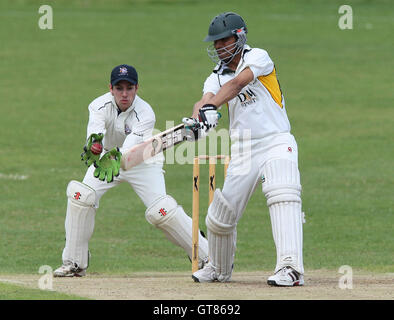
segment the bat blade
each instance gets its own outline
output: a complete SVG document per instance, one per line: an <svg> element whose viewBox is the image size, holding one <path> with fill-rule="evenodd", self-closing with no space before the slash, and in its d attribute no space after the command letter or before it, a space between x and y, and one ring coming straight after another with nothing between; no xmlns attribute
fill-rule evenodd
<svg viewBox="0 0 394 320"><path fill-rule="evenodd" d="M137 165L161 152L187 140L191 141L194 137L191 131L187 129L184 124L180 124L176 126L160 133L154 136L140 144L134 146L122 155L121 162L121 166L123 170L128 170Z"/></svg>

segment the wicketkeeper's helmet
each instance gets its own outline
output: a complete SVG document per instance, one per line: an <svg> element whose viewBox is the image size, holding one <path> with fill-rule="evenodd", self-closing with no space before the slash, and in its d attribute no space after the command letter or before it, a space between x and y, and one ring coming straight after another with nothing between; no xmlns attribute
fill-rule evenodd
<svg viewBox="0 0 394 320"><path fill-rule="evenodd" d="M223 63L227 64L242 50L244 45L246 42L246 37L247 29L246 24L241 16L235 13L231 12L226 12L220 14L213 18L210 24L208 32L208 36L203 40L207 42L221 39L226 38L233 35L236 36L237 41L233 44L221 49L222 52L226 52L230 54L230 57L227 57ZM219 57L220 53L212 45L207 48L209 57L216 63L220 61ZM237 49L231 54L231 51L235 48Z"/></svg>

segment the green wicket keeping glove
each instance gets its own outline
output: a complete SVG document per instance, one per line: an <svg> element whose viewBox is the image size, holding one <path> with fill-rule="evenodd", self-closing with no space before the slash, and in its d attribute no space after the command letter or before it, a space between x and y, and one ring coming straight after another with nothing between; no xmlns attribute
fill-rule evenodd
<svg viewBox="0 0 394 320"><path fill-rule="evenodd" d="M115 177L119 176L120 167L120 163L122 154L119 150L119 148L114 148L106 153L97 161L93 164L96 168L94 172L94 177L95 177L102 181L106 179L108 183L112 182Z"/></svg>
<svg viewBox="0 0 394 320"><path fill-rule="evenodd" d="M84 151L81 155L81 161L84 161L85 163L88 167L90 166L100 159L100 155L102 150L102 141L104 136L102 133L96 134L92 133L89 137L86 144L83 149Z"/></svg>

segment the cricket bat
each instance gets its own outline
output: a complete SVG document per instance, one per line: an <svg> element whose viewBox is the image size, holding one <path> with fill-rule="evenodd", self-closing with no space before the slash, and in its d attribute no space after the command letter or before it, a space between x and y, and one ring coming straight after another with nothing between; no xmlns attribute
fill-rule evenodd
<svg viewBox="0 0 394 320"><path fill-rule="evenodd" d="M196 136L195 138L196 133L192 130L186 128L185 124L182 123L174 127L160 133L139 144L134 146L124 153L121 158L121 169L128 170L137 165L161 152L187 140L190 141L196 141Z"/></svg>

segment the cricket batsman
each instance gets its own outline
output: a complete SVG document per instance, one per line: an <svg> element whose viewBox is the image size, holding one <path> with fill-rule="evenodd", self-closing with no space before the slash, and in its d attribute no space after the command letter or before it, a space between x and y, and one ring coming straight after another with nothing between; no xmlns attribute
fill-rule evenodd
<svg viewBox="0 0 394 320"><path fill-rule="evenodd" d="M277 257L274 274L268 278L267 284L277 286L296 286L304 284L303 248L303 219L300 176L298 165L298 150L296 140L290 132L291 127L286 113L285 102L277 77L277 70L267 51L247 45L247 26L241 16L232 12L227 12L218 15L211 21L205 41L213 43L208 48L208 54L217 65L204 83L202 99L194 105L192 117L184 119L185 125L199 120L207 128L215 127L218 121L217 108L224 104L228 105L231 145L231 158L223 188L215 191L214 198L208 209L206 223L208 235L209 261L203 268L195 272L192 277L197 282L230 281L232 274L237 235L236 227L252 194L258 186L262 184L262 190L269 210ZM246 158L250 163L246 172L243 168Z"/></svg>
<svg viewBox="0 0 394 320"><path fill-rule="evenodd" d="M147 221L164 232L167 238L176 245L182 247L190 258L192 254L192 220L174 198L166 194L166 190L163 169L164 157L161 153L127 171L120 168L120 161L122 153L145 140L151 136L155 123L155 115L150 105L137 95L138 87L138 74L134 67L124 64L115 67L111 72L109 88L108 92L92 101L89 107L89 119L87 129L87 140L81 158L88 167L86 174L82 182L73 180L69 182L66 193L68 198L65 225L66 240L62 256L63 265L54 271L54 277L65 277L84 276L88 267L90 253L88 249L88 245L94 230L95 217L101 197L110 189L124 182L128 182L146 206L145 217ZM202 267L207 259L208 249L207 239L200 234L199 241L199 267ZM130 212L133 207L130 203Z"/></svg>

